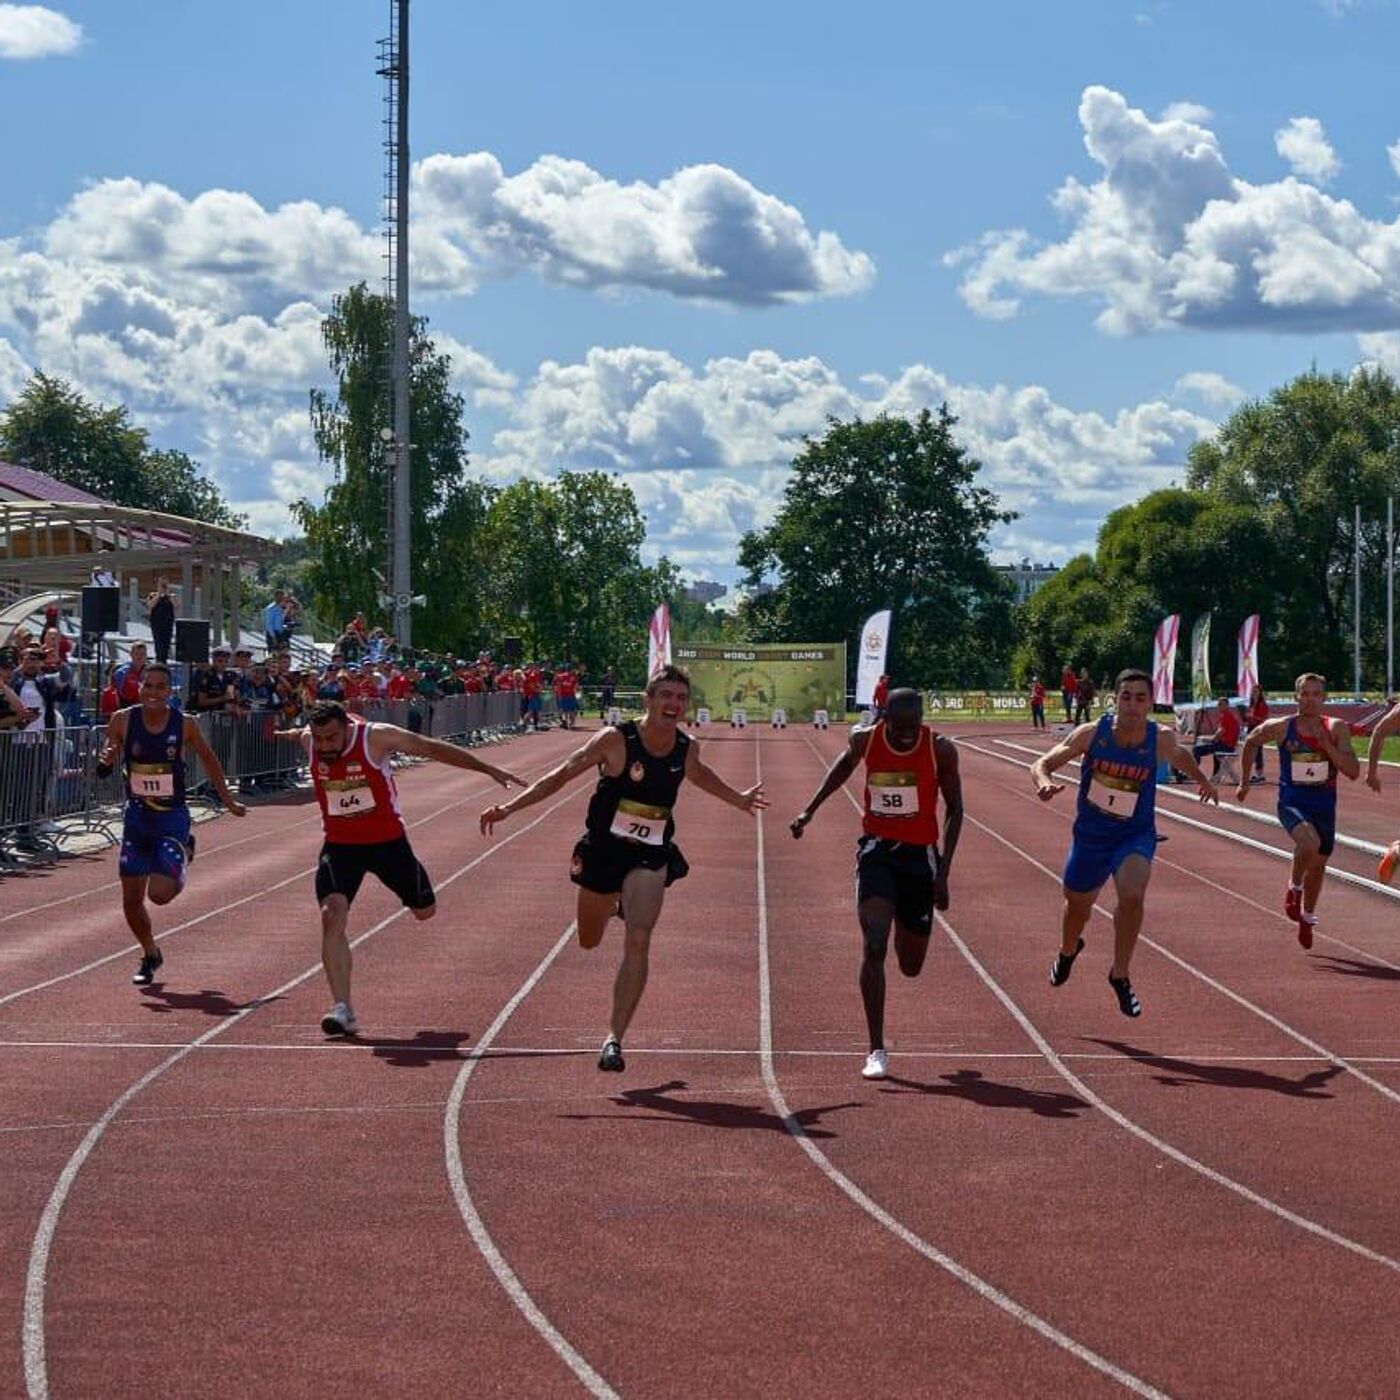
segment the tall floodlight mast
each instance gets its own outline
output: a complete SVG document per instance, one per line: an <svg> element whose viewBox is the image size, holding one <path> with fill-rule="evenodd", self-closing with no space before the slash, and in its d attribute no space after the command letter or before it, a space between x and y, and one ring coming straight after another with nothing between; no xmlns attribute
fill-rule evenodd
<svg viewBox="0 0 1400 1400"><path fill-rule="evenodd" d="M389 426L383 431L389 464L388 519L388 599L394 635L405 647L411 643L412 576L411 545L409 233L408 229L410 160L408 134L409 88L409 0L390 0L390 36L379 42L379 73L385 80L385 185L384 189L385 289L393 309L393 344L387 377Z"/></svg>

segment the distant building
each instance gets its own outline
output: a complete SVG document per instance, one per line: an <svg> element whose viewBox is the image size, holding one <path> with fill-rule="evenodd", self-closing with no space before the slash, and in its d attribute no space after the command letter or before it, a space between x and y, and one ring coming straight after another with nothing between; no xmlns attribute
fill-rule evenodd
<svg viewBox="0 0 1400 1400"><path fill-rule="evenodd" d="M1015 592L1015 600L1018 604L1023 603L1051 578L1057 574L1058 566L1051 564L1036 564L1024 559L1018 564L995 566L998 572L1013 585Z"/></svg>
<svg viewBox="0 0 1400 1400"><path fill-rule="evenodd" d="M709 580L697 580L685 588L684 593L685 599L692 602L697 602L708 606L724 595L728 590L728 586L720 582Z"/></svg>

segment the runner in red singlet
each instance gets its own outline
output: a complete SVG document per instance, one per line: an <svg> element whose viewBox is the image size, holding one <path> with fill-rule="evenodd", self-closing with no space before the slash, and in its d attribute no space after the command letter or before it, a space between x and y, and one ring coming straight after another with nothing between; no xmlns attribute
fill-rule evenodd
<svg viewBox="0 0 1400 1400"><path fill-rule="evenodd" d="M520 778L448 743L384 723L368 723L347 713L343 705L329 701L310 711L307 728L284 731L284 735L307 745L313 782L323 819L324 841L317 866L315 889L321 915L323 965L335 1005L320 1021L326 1035L342 1036L356 1033L359 1024L351 1003L351 951L345 934L350 907L366 874L374 874L421 921L436 913L435 897L429 878L410 846L402 817L391 762L393 754L415 755L486 774L503 786L526 786Z"/></svg>
<svg viewBox="0 0 1400 1400"><path fill-rule="evenodd" d="M957 748L923 724L919 692L901 687L890 692L884 717L869 728L854 728L847 750L833 763L809 804L789 826L798 838L822 803L842 786L863 760L866 772L863 830L857 849L857 911L865 941L860 981L871 1047L862 1072L865 1078L883 1079L889 1071L884 1039L885 961L892 924L899 967L907 977L918 977L926 955L935 910L949 907L948 876L962 825L963 809ZM941 855L936 805L940 791L944 799L945 821Z"/></svg>

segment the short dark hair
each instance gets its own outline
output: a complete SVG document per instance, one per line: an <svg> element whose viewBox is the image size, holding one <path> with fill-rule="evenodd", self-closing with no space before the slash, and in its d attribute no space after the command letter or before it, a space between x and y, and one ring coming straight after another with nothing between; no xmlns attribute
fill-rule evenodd
<svg viewBox="0 0 1400 1400"><path fill-rule="evenodd" d="M1128 684L1137 682L1141 682L1147 686L1150 694L1153 687L1152 677L1147 671L1136 668L1129 668L1121 671L1116 678L1114 685L1115 694Z"/></svg>
<svg viewBox="0 0 1400 1400"><path fill-rule="evenodd" d="M348 725L349 719L348 713L341 703L334 701L324 701L316 705L308 714L308 722L311 727L323 727L334 722Z"/></svg>
<svg viewBox="0 0 1400 1400"><path fill-rule="evenodd" d="M669 663L649 679L644 692L646 696L651 697L660 685L666 683L674 683L683 685L689 692L691 688L691 681L688 672L682 668Z"/></svg>
<svg viewBox="0 0 1400 1400"><path fill-rule="evenodd" d="M144 669L143 676L149 676L156 673L162 673L166 676L168 684L172 682L172 671L168 664L160 661L149 662Z"/></svg>

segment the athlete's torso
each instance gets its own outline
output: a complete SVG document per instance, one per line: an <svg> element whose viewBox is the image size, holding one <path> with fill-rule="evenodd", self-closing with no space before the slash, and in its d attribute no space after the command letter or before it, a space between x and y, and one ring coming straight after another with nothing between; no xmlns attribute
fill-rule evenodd
<svg viewBox="0 0 1400 1400"><path fill-rule="evenodd" d="M1279 741L1280 783L1280 802L1294 802L1300 800L1335 804L1337 789L1337 769L1323 753L1317 739L1298 734L1296 714L1288 719L1284 737Z"/></svg>
<svg viewBox="0 0 1400 1400"><path fill-rule="evenodd" d="M921 726L915 746L906 752L892 746L887 737L885 720L872 727L864 756L865 774L863 829L870 836L917 845L934 845L939 837L936 810L938 788L935 734L928 726Z"/></svg>
<svg viewBox="0 0 1400 1400"><path fill-rule="evenodd" d="M381 766L372 759L367 748L372 725L352 719L346 748L336 759L324 759L312 752L311 767L314 787L322 811L325 839L332 844L377 844L402 838L405 833L395 781L387 759Z"/></svg>
<svg viewBox="0 0 1400 1400"><path fill-rule="evenodd" d="M140 705L128 710L123 753L128 801L135 807L158 812L173 811L186 805L185 772L183 753L183 713L172 705L167 707L166 719L162 728L153 732L146 727Z"/></svg>
<svg viewBox="0 0 1400 1400"><path fill-rule="evenodd" d="M1126 748L1115 739L1113 715L1100 717L1088 751L1082 763L1074 834L1119 839L1124 835L1154 828L1158 730L1155 722L1148 721L1144 741Z"/></svg>
<svg viewBox="0 0 1400 1400"><path fill-rule="evenodd" d="M670 753L659 757L648 752L643 743L637 721L627 721L618 727L627 748L622 771L616 778L602 771L588 810L586 827L591 836L609 836L658 848L670 843L674 835L673 809L684 777L690 738L678 729L675 744Z"/></svg>

